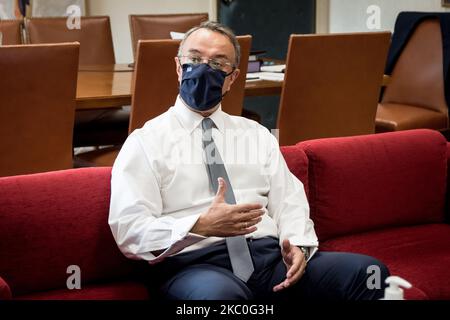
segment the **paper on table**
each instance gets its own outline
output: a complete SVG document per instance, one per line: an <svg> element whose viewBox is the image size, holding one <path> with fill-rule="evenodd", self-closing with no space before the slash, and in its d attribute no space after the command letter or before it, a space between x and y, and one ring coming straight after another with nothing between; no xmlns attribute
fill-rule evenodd
<svg viewBox="0 0 450 320"><path fill-rule="evenodd" d="M284 72L286 65L284 64L280 65L276 65L266 66L261 66L260 70L263 72Z"/></svg>
<svg viewBox="0 0 450 320"><path fill-rule="evenodd" d="M184 33L176 32L170 32L170 35L172 39L177 40L181 40L183 39L185 34Z"/></svg>
<svg viewBox="0 0 450 320"><path fill-rule="evenodd" d="M246 81L251 81L260 80L260 79L257 75L256 77L254 72L251 73L247 73L246 76Z"/></svg>
<svg viewBox="0 0 450 320"><path fill-rule="evenodd" d="M247 78L256 78L256 77L262 80L278 81L280 82L284 81L284 73L268 72L256 72L248 75Z"/></svg>

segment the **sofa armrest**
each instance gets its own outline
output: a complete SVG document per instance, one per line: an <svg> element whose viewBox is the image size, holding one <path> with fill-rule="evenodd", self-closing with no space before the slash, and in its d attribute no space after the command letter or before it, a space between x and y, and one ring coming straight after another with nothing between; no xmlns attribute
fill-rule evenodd
<svg viewBox="0 0 450 320"><path fill-rule="evenodd" d="M446 212L445 221L448 223L450 223L450 144L448 141L447 144L447 181L446 200Z"/></svg>
<svg viewBox="0 0 450 320"><path fill-rule="evenodd" d="M12 294L10 290L9 286L4 279L0 277L0 301L3 300L8 300L12 299Z"/></svg>

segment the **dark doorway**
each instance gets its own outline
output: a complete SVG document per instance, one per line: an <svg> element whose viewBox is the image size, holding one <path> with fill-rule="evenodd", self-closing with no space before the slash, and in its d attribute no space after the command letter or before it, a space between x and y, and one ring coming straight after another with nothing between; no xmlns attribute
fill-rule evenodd
<svg viewBox="0 0 450 320"><path fill-rule="evenodd" d="M315 0L218 0L218 20L232 29L238 35L249 34L253 36L252 45L253 50L266 50L266 57L285 60L286 58L289 36L293 34L315 33L315 23L316 9ZM261 116L263 125L270 129L275 128L279 102L279 96L270 96L266 97L251 97L245 98L244 104L244 108L257 113Z"/></svg>

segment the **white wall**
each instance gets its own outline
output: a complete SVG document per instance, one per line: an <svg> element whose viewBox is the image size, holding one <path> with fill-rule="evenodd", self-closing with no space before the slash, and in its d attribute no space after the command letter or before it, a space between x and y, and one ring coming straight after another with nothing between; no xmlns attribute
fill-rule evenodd
<svg viewBox="0 0 450 320"><path fill-rule="evenodd" d="M211 20L215 20L217 16L216 9L216 0L88 0L87 7L89 15L108 15L111 19L112 30L116 59L117 63L128 63L133 61L130 31L128 19L128 14L152 14L175 13L193 13L208 12Z"/></svg>
<svg viewBox="0 0 450 320"><path fill-rule="evenodd" d="M441 6L441 0L329 0L329 31L333 33L340 32L350 32L371 31L366 27L366 22L369 16L366 12L367 8L371 5L376 5L380 7L381 11L381 26L380 30L388 30L393 31L397 15L402 11L450 11L450 8L445 8Z"/></svg>
<svg viewBox="0 0 450 320"><path fill-rule="evenodd" d="M216 0L87 0L87 14L92 15L108 15L111 19L116 58L118 63L128 63L133 60L128 19L128 14L163 13L189 13L208 12L211 20L216 20L217 16ZM348 32L369 31L365 23L370 15L365 12L370 5L378 5L381 10L381 30L393 30L396 17L400 11L450 11L450 8L443 8L440 0L318 0L318 32Z"/></svg>
<svg viewBox="0 0 450 320"><path fill-rule="evenodd" d="M13 19L15 18L14 9L14 1L12 0L0 0L0 19Z"/></svg>

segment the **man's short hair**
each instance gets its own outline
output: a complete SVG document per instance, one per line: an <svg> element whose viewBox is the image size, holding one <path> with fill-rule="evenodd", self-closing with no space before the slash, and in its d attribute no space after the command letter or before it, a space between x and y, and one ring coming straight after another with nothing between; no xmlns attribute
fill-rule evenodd
<svg viewBox="0 0 450 320"><path fill-rule="evenodd" d="M198 26L192 28L186 32L179 46L178 55L182 55L182 49L185 42L188 37L197 30L204 29L210 30L210 31L219 33L227 37L230 41L234 48L235 54L235 67L238 68L240 61L240 46L233 31L227 27L217 22L211 21L207 21L202 23Z"/></svg>

